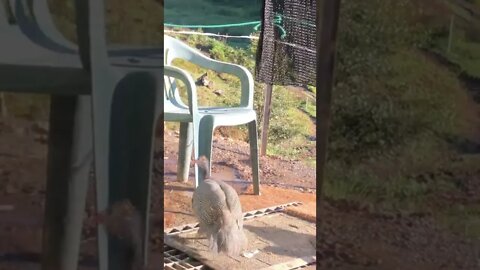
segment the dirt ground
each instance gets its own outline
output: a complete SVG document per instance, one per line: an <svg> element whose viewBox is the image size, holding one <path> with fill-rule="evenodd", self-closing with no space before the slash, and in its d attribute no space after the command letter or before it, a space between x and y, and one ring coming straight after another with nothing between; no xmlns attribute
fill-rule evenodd
<svg viewBox="0 0 480 270"><path fill-rule="evenodd" d="M315 218L315 170L304 165L298 161L264 158L260 160L261 174L261 196L253 196L250 161L248 152L249 148L247 143L225 139L221 137L217 137L214 142L212 158L212 176L224 180L235 188L240 195L243 212L296 201L310 203L311 217ZM176 181L176 167L178 156L178 133L169 131L165 131L164 173L165 189L164 203L165 207L165 228L196 222L191 211L191 201L194 177L192 167L190 171L189 183L183 184ZM296 170L302 173L295 175Z"/></svg>
<svg viewBox="0 0 480 270"><path fill-rule="evenodd" d="M401 215L378 213L351 203L342 201L333 201L328 199L321 206L321 226L316 229L321 238L317 258L324 269L472 269L480 269L480 239L467 239L441 227L430 213L420 213L409 215ZM45 181L46 150L45 139L37 123L18 120L0 122L0 205L14 206L13 210L0 208L0 270L31 269L39 269L38 264L41 248L41 235ZM306 204L304 214L311 216L315 208L313 191L315 186L315 170L299 162L274 158L261 158L262 176L262 196L258 197L251 195L251 186L244 183L250 181L247 144L217 137L214 143L213 174L221 175L232 179L244 179L231 182L242 194L242 201L245 211L277 204L283 201L301 201ZM165 192L180 192L188 201L192 183L180 184L175 182L175 169L177 146L176 134L167 132L165 150L165 178L158 174L153 181L151 248L154 262L158 256L158 250L161 246L163 233L156 229L161 222L171 225L180 224L192 218L187 204L181 203L181 197L165 196L166 220L162 220L159 212L160 198L157 188L161 181L165 181ZM88 200L85 213L80 269L96 269L94 224L92 218L94 211L93 200ZM93 188L88 194L92 199Z"/></svg>

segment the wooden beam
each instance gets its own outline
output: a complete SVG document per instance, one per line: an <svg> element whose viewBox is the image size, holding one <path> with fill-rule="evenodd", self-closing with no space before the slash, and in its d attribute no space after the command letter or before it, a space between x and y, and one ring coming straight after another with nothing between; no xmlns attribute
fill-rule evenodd
<svg viewBox="0 0 480 270"><path fill-rule="evenodd" d="M71 179L72 158L74 137L75 113L77 105L77 98L74 96L62 96L52 95L50 105L50 113L47 162L47 173L45 202L42 247L42 270L62 270L78 263L78 254L70 253L73 249L69 248L67 252L64 245L69 237L64 221L69 218L68 207L69 199L73 196ZM64 261L65 258L75 258L75 261ZM81 221L78 228L79 237L81 232Z"/></svg>
<svg viewBox="0 0 480 270"><path fill-rule="evenodd" d="M451 16L449 31L449 35L447 49L447 54L450 54L452 45L454 29L454 24L455 16L453 13Z"/></svg>
<svg viewBox="0 0 480 270"><path fill-rule="evenodd" d="M340 0L323 0L317 2L317 32L316 36L317 50L317 72L316 77L317 99L317 167L317 180L316 184L317 194L317 218L321 216L319 212L321 199L323 191L324 173L326 161L331 109L331 95L333 84L336 50L336 43L340 4Z"/></svg>
<svg viewBox="0 0 480 270"><path fill-rule="evenodd" d="M261 138L261 156L265 156L267 147L268 136L269 118L270 120L271 105L272 93L273 85L267 84L264 92L265 94L264 102L263 115L262 127Z"/></svg>
<svg viewBox="0 0 480 270"><path fill-rule="evenodd" d="M286 262L278 264L273 265L262 269L260 270L287 270L294 269L316 262L316 257L314 256L308 256L300 258L299 258Z"/></svg>
<svg viewBox="0 0 480 270"><path fill-rule="evenodd" d="M1 116L2 118L6 118L8 114L6 103L6 97L4 92L0 92L0 100Z"/></svg>

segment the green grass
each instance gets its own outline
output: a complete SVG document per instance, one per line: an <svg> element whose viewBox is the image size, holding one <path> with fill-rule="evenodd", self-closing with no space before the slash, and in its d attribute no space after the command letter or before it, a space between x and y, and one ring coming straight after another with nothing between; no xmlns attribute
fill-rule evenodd
<svg viewBox="0 0 480 270"><path fill-rule="evenodd" d="M468 95L456 78L455 74L436 64L414 51L405 51L393 55L389 61L392 65L389 81L382 77L379 81L369 83L368 93L357 93L357 99L351 101L349 96L337 97L338 108L334 115L332 131L325 187L325 194L330 197L366 202L388 210L396 209L413 210L422 208L431 194L453 187L441 179L426 183L419 183L415 177L422 174L452 167L451 157L458 155L450 149L444 138L451 136L463 136L466 128L469 111L465 109L468 103ZM351 121L352 117L359 117L359 125L354 127ZM375 110L373 114L368 114L371 110Z"/></svg>
<svg viewBox="0 0 480 270"><path fill-rule="evenodd" d="M162 7L158 1L144 0L136 1L134 5L128 0L108 0L106 3L107 36L110 43L159 45L163 45L163 14ZM76 40L74 18L75 20L74 6L73 1L49 0L50 8L54 15L54 19L60 31L72 40Z"/></svg>
<svg viewBox="0 0 480 270"><path fill-rule="evenodd" d="M301 104L300 109L302 110L308 115L313 118L316 118L316 105L315 100L311 100L308 98L306 98L305 101L301 102Z"/></svg>
<svg viewBox="0 0 480 270"><path fill-rule="evenodd" d="M47 121L49 113L49 104L50 104L48 95L32 94L21 94L5 93L5 102L7 109L7 117L18 117L30 119L35 120Z"/></svg>
<svg viewBox="0 0 480 270"><path fill-rule="evenodd" d="M458 64L464 72L470 75L475 77L480 78L480 43L469 42L462 38L456 38L452 46L452 50L450 54L447 54L447 58L453 62Z"/></svg>
<svg viewBox="0 0 480 270"><path fill-rule="evenodd" d="M457 212L458 209L468 208L473 211L479 211L478 205L471 205L458 202L446 202L441 194L463 193L462 189L458 184L458 177L463 177L477 173L478 155L472 161L467 158L454 161L451 157L456 156L452 151L445 157L441 157L439 152L437 157L418 157L412 161L393 159L378 161L366 162L352 166L348 166L338 161L328 161L326 169L326 179L324 189L325 194L332 199L345 199L364 204L371 204L376 210L385 211L397 211L410 212L425 211L435 213L443 224L451 226L447 221L451 219L456 215L467 214L471 212ZM417 152L412 151L413 147L404 151L414 156ZM420 154L427 151L419 149ZM431 203L440 202L439 206ZM432 167L433 162L438 163Z"/></svg>
<svg viewBox="0 0 480 270"><path fill-rule="evenodd" d="M419 208L423 201L428 189L427 185L415 181L399 175L383 178L374 174L367 169L357 168L345 171L346 168L342 165L329 164L326 174L326 180L324 189L326 195L333 199L344 199L356 201L360 203L368 203L375 206L376 208L389 211L402 209L403 210L412 211Z"/></svg>
<svg viewBox="0 0 480 270"><path fill-rule="evenodd" d="M452 43L449 53L447 49L448 39L447 33L441 36L434 41L433 50L439 53L453 63L457 64L461 69L458 71L464 72L471 76L480 78L480 30L477 31L473 30L468 36L466 30L460 28L454 29L454 34L452 39ZM472 38L473 35L478 35L479 38L474 40Z"/></svg>
<svg viewBox="0 0 480 270"><path fill-rule="evenodd" d="M439 215L438 218L442 223L445 226L456 232L464 235L470 238L476 239L480 238L480 204L464 205L456 204L444 210L444 212Z"/></svg>
<svg viewBox="0 0 480 270"><path fill-rule="evenodd" d="M480 238L480 205L478 202L464 203L456 203L444 202L445 208L438 212L437 217L443 225L458 233L463 234L468 237L476 238ZM480 155L464 155L462 159L452 164L451 169L452 173L460 179L466 175L474 175L478 174L478 165L480 161ZM451 189L455 191L455 188Z"/></svg>
<svg viewBox="0 0 480 270"><path fill-rule="evenodd" d="M240 101L239 85L240 83L238 79L229 77L225 81L225 75L216 73L199 67L183 60L175 60L173 65L189 71L195 80L207 72L208 76L208 79L213 82L213 88L211 89L205 86L197 86L197 92L200 106L212 106L227 105L231 106L238 105ZM181 96L183 101L187 103L187 94L183 85L179 83L181 90ZM223 94L221 95L216 95L213 91L215 90L222 90Z"/></svg>

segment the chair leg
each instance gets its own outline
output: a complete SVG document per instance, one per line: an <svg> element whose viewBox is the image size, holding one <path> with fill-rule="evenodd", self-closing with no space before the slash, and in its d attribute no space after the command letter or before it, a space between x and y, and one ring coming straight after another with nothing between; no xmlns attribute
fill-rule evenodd
<svg viewBox="0 0 480 270"><path fill-rule="evenodd" d="M132 269L131 264L143 267L147 260L149 233L150 191L153 149L155 116L155 97L156 93L155 80L141 73L129 76L120 82L113 96L110 141L110 168L109 190L110 196L109 200L111 204L128 199L138 211L141 219L138 223L139 227L131 227L134 236L131 243L126 243L113 237L109 238L109 269L122 270ZM140 95L138 89L142 90Z"/></svg>
<svg viewBox="0 0 480 270"><path fill-rule="evenodd" d="M250 152L252 171L254 190L254 194L256 195L260 195L260 190L259 167L258 144L257 121L255 120L248 124L249 139L250 145Z"/></svg>
<svg viewBox="0 0 480 270"><path fill-rule="evenodd" d="M177 170L177 180L180 182L187 182L189 177L189 171L192 153L193 139L193 124L188 122L181 122L180 125L180 133L178 157Z"/></svg>
<svg viewBox="0 0 480 270"><path fill-rule="evenodd" d="M43 248L42 269L54 270L77 269L83 217L88 184L88 180L92 159L91 109L89 96L75 97L53 96L51 100L50 123L47 188L45 212L45 221L43 235Z"/></svg>
<svg viewBox="0 0 480 270"><path fill-rule="evenodd" d="M193 120L193 138L194 158L196 161L200 157L199 152L199 133L200 119L196 118L194 115ZM199 184L199 168L197 164L195 164L194 167L195 178L194 179L194 188L197 188Z"/></svg>
<svg viewBox="0 0 480 270"><path fill-rule="evenodd" d="M211 116L205 116L201 119L198 131L198 138L199 143L198 152L198 157L203 155L207 157L209 161L209 173L211 173L211 167L212 161L211 159L213 134L215 127L214 118ZM204 180L204 175L196 173L196 178L198 174L198 183Z"/></svg>
<svg viewBox="0 0 480 270"><path fill-rule="evenodd" d="M96 210L99 212L106 211L109 204L109 181L110 177L109 172L109 163L110 135L111 95L103 91L104 89L99 88L96 92L94 91L94 97L92 97L93 127L94 159L96 190ZM99 224L97 230L98 258L99 270L107 270L109 266L109 247L108 236L104 224Z"/></svg>
<svg viewBox="0 0 480 270"><path fill-rule="evenodd" d="M149 178L144 176L150 173L151 156L147 155L146 161L144 155L146 147L141 147L136 153L134 144L129 143L135 137L135 125L126 125L132 123L132 115L139 124L144 121L153 126L153 113L149 104L137 104L136 96L147 97L151 100L147 101L155 104L155 94L155 87L150 85L152 81L150 76L143 76L145 73L134 73L125 77L115 86L111 81L101 80L96 81L92 90L93 134L96 187L96 203L98 212L106 211L109 205L119 200L129 198L131 202L140 212L144 230L141 231L143 246L149 242L144 240L148 234L148 222L144 221L148 219L149 203ZM98 270L125 270L129 268L128 256L124 256L128 249L127 245L108 235L104 224L99 224L97 236L98 246ZM135 104L134 111L140 110L137 107L143 105L150 115L145 119L139 119L136 113L131 114L132 108L131 104ZM147 144L151 144L151 137L144 137L147 129L140 129L138 137L147 140ZM130 163L128 158L129 154L142 157L137 161ZM120 133L125 129L125 125L129 126L127 134ZM144 173L146 169L138 163L145 162L145 167L148 167L148 172ZM141 171L143 175L136 175L131 173ZM145 248L140 252L146 256ZM129 170L124 176L124 170ZM139 95L138 88L142 89ZM127 110L122 110L123 105ZM127 144L122 145L126 140Z"/></svg>

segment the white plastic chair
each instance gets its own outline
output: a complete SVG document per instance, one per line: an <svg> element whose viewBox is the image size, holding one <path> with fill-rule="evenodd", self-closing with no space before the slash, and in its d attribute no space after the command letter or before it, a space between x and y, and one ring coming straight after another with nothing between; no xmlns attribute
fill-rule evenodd
<svg viewBox="0 0 480 270"><path fill-rule="evenodd" d="M172 122L180 122L180 137L177 176L180 181L186 181L188 177L193 140L195 160L204 154L211 162L212 142L214 129L219 126L234 126L248 124L250 151L254 189L254 194L259 195L259 168L257 122L257 116L253 107L254 85L253 77L247 69L238 65L217 61L207 57L201 53L182 42L169 36L164 35L164 62L165 66L164 83L165 90L164 99L164 120ZM207 69L222 73L227 73L239 77L241 84L241 96L240 105L236 107L198 107L196 87L192 75L178 68L176 74L170 74L169 70L174 59L182 59ZM179 79L185 84L188 95L188 106L181 100L175 79ZM199 174L199 167L195 164L195 188L205 176Z"/></svg>

